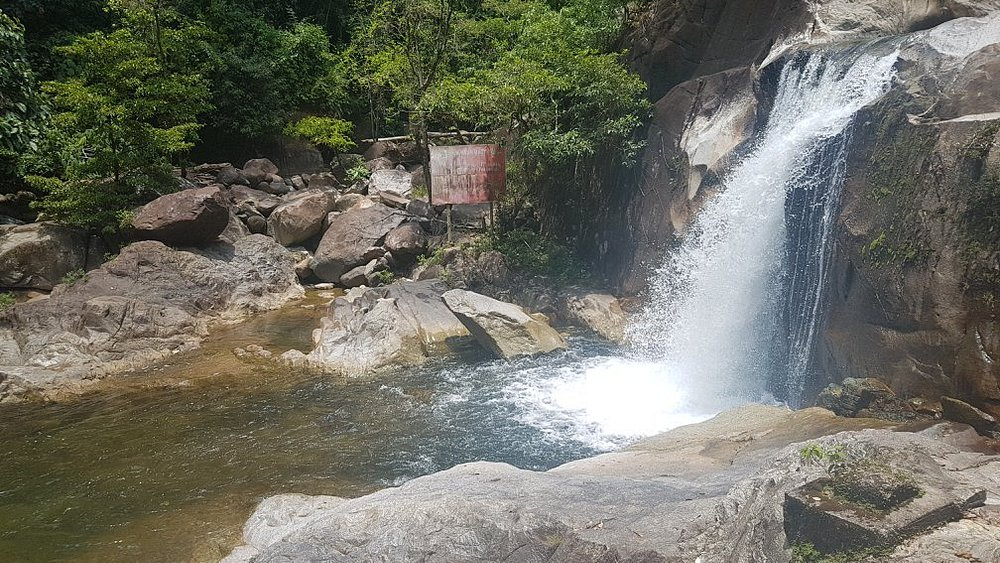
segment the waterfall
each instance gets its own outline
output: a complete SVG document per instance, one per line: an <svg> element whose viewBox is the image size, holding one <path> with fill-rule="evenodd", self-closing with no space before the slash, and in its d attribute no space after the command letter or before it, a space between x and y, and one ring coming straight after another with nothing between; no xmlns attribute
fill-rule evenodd
<svg viewBox="0 0 1000 563"><path fill-rule="evenodd" d="M886 94L892 82L897 53L885 54L885 45L874 44L839 52L811 50L789 58L782 69L766 127L760 131L751 150L724 175L722 189L707 201L679 243L651 279L649 302L630 329L630 341L637 357L657 363L682 380L689 393L705 403L724 404L727 399L758 398L766 391L768 380L781 380L783 400L798 404L821 316L822 298L828 271L832 232L853 119L857 111Z"/></svg>

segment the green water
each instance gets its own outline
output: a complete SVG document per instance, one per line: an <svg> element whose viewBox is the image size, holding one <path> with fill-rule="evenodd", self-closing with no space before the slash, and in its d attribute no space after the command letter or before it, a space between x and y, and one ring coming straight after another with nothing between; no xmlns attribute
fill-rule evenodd
<svg viewBox="0 0 1000 563"><path fill-rule="evenodd" d="M140 374L99 385L93 393L60 403L3 406L0 415L0 561L215 561L239 543L241 525L262 497L287 491L354 497L462 462L480 459L504 461L536 470L596 453L594 448L573 437L570 421L556 421L551 429L524 424L508 389L527 373L536 378L551 367L600 352L592 343L577 342L574 351L545 359L509 364L488 361L471 366L448 361L367 379L304 377L264 364L240 363L230 352L233 346L262 341L271 349L306 348L317 311L296 306L216 335L203 349L153 369L157 377Z"/></svg>

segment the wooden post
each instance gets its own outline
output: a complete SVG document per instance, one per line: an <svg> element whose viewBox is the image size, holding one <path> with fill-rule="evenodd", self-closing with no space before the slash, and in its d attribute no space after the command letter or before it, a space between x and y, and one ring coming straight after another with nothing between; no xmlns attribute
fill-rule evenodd
<svg viewBox="0 0 1000 563"><path fill-rule="evenodd" d="M452 241L452 204L448 204L446 208L447 235L447 242L450 244Z"/></svg>
<svg viewBox="0 0 1000 563"><path fill-rule="evenodd" d="M489 229L491 237L496 237L495 222L494 201L490 199L489 206L489 212L490 222Z"/></svg>

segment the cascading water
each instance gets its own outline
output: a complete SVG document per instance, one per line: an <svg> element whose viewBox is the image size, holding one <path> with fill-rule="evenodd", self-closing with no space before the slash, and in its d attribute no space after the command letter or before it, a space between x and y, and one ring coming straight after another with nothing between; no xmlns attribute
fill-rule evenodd
<svg viewBox="0 0 1000 563"><path fill-rule="evenodd" d="M822 294L828 270L830 239L854 114L889 91L898 54L872 54L878 50L870 46L837 53L817 51L791 58L783 68L768 123L753 149L726 175L722 191L705 204L678 247L651 279L650 302L629 332L637 354L681 378L696 406L721 405L765 392L767 379L783 372L785 400L798 403L821 312Z"/></svg>

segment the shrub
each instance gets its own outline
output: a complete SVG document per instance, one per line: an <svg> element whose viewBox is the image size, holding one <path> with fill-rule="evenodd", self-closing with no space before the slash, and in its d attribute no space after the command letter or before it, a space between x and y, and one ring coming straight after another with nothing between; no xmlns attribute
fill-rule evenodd
<svg viewBox="0 0 1000 563"><path fill-rule="evenodd" d="M512 270L539 276L547 277L562 283L586 280L588 276L586 269L576 255L568 248L536 232L522 229L518 229L481 239L478 247L480 251L491 250L498 251L506 257L509 266Z"/></svg>
<svg viewBox="0 0 1000 563"><path fill-rule="evenodd" d="M13 292L4 292L0 294L0 311L3 311L12 307L16 304L16 298Z"/></svg>

